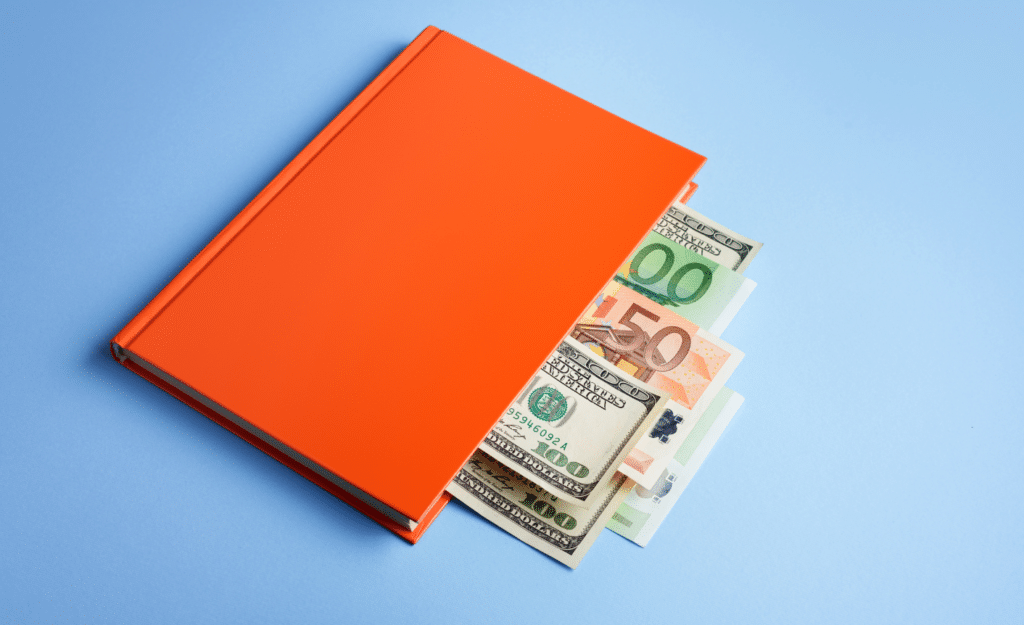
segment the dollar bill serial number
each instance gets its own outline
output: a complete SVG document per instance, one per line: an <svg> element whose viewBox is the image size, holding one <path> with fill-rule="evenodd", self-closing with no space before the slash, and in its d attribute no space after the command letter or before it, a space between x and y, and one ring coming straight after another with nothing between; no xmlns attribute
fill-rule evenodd
<svg viewBox="0 0 1024 625"><path fill-rule="evenodd" d="M548 430L545 422L534 422L530 416L510 407L505 416L513 418L516 422L521 423L526 426L526 429L532 431L548 441L548 445L552 448L557 448L564 451L568 448L568 444L561 441L560 437L555 436L553 432Z"/></svg>

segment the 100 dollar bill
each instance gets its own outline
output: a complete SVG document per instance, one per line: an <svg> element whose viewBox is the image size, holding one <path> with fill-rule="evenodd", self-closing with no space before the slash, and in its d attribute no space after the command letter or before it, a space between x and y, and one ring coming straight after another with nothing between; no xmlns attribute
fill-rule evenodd
<svg viewBox="0 0 1024 625"><path fill-rule="evenodd" d="M620 370L672 396L667 408L628 454L619 470L646 488L651 488L705 409L710 404L744 357L742 352L669 309L620 284L610 283L571 331L571 336Z"/></svg>
<svg viewBox="0 0 1024 625"><path fill-rule="evenodd" d="M756 286L755 282L711 260L656 231L651 231L613 277L614 281L677 313L716 336L720 336Z"/></svg>
<svg viewBox="0 0 1024 625"><path fill-rule="evenodd" d="M660 219L653 230L671 240L740 274L746 269L762 246L761 243L743 236L719 224L695 211L683 203L677 202Z"/></svg>
<svg viewBox="0 0 1024 625"><path fill-rule="evenodd" d="M619 473L596 492L595 500L589 509L579 507L554 497L534 482L513 471L492 457L478 450L459 472L447 488L448 492L485 518L522 541L574 569L632 488L632 482Z"/></svg>
<svg viewBox="0 0 1024 625"><path fill-rule="evenodd" d="M638 380L613 366L573 339L567 337L550 356L480 445L480 449L518 473L536 482L547 492L574 505L588 507L599 497L627 455L661 414L670 394Z"/></svg>
<svg viewBox="0 0 1024 625"><path fill-rule="evenodd" d="M652 488L635 487L625 498L606 525L609 529L642 546L646 546L673 507L744 400L742 396L726 387L720 391L714 401L700 417L698 422Z"/></svg>

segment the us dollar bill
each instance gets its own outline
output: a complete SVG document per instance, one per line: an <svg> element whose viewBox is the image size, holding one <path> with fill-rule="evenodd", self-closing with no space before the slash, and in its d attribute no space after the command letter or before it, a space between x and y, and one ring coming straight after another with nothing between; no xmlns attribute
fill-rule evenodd
<svg viewBox="0 0 1024 625"><path fill-rule="evenodd" d="M663 215L653 230L671 240L740 274L747 268L762 246L762 243L752 240L729 229L699 213L681 202L677 202Z"/></svg>
<svg viewBox="0 0 1024 625"><path fill-rule="evenodd" d="M493 457L478 450L458 473L447 489L450 494L499 527L529 545L564 564L575 569L632 487L632 482L620 474L595 491L595 501L589 509L573 505L550 494L533 481L528 479L499 462Z"/></svg>
<svg viewBox="0 0 1024 625"><path fill-rule="evenodd" d="M575 340L566 337L549 357L483 441L480 448L514 471L536 482L549 493L571 504L588 508L604 495L606 487L627 455L658 418L670 394L643 382L616 368Z"/></svg>
<svg viewBox="0 0 1024 625"><path fill-rule="evenodd" d="M607 523L607 528L640 545L645 547L674 506L745 399L727 387L719 392L714 401L704 412L668 465L660 474L655 484L650 488L644 488L638 485L627 495Z"/></svg>

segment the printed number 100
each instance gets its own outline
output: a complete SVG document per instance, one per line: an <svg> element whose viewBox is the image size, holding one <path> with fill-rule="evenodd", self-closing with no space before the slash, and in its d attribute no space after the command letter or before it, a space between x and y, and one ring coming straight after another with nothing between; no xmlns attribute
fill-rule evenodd
<svg viewBox="0 0 1024 625"><path fill-rule="evenodd" d="M577 524L576 519L564 512L556 512L556 508L549 503L541 499L537 499L536 495L531 493L527 493L522 501L518 502L529 507L543 518L552 519L555 525L566 530L572 530Z"/></svg>
<svg viewBox="0 0 1024 625"><path fill-rule="evenodd" d="M558 467L565 467L566 472L574 477L582 479L589 474L589 470L586 466L574 461L569 461L567 456L557 449L549 448L548 444L544 442L538 442L537 448L532 451Z"/></svg>
<svg viewBox="0 0 1024 625"><path fill-rule="evenodd" d="M675 266L675 254L670 247L661 243L652 243L641 249L632 260L629 267L629 278L639 284L644 285L649 285L661 282ZM671 300L679 304L691 304L702 298L711 286L713 274L707 266L697 262L693 262L684 265L674 272L668 282L666 289L666 293ZM687 275L695 270L701 274L701 282L691 294L684 297L679 294L678 290L680 283ZM639 271L645 260L656 252L661 252L664 256L661 266L651 275L647 277L641 277Z"/></svg>

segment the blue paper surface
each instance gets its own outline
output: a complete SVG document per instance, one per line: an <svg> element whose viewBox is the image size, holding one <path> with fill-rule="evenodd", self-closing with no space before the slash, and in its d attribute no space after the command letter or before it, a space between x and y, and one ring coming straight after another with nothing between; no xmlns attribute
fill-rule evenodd
<svg viewBox="0 0 1024 625"><path fill-rule="evenodd" d="M8 3L0 16L0 623L488 622L617 623L1019 623L1024 610L1024 416L1018 397L1022 349L1019 238L1024 225L1019 179L1023 165L1022 11L1019 3L506 3L175 2L157 6L102 0L88 3ZM708 157L692 207L766 245L746 274L760 284L723 337L748 355L729 384L748 399L647 550L606 531L575 573L540 554L454 503L413 548L111 360L106 342L427 24L437 25L608 110Z"/></svg>

